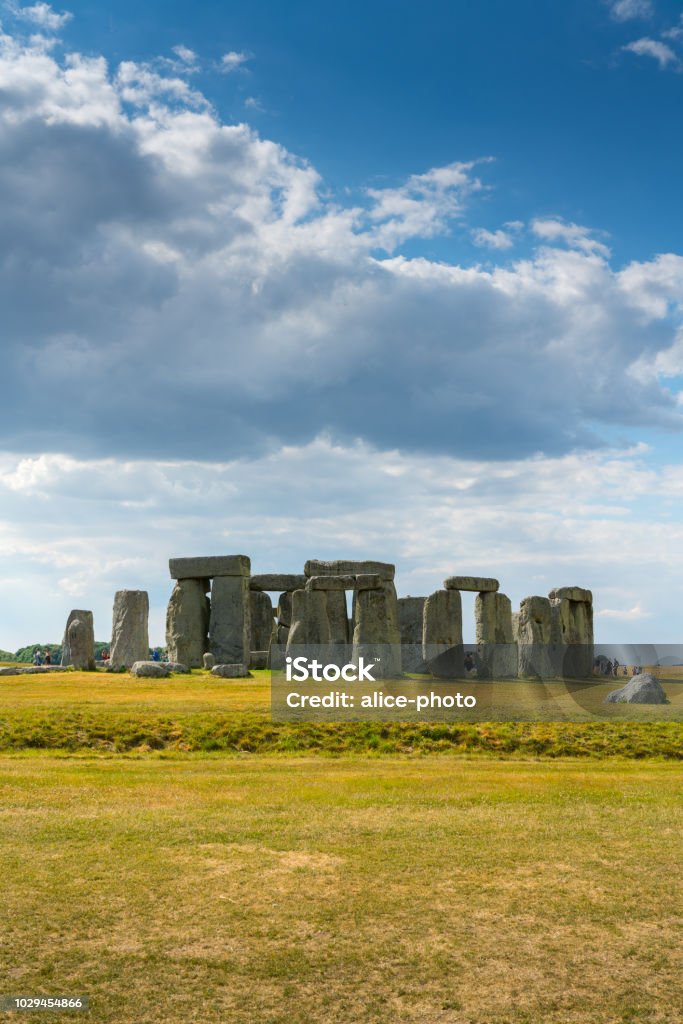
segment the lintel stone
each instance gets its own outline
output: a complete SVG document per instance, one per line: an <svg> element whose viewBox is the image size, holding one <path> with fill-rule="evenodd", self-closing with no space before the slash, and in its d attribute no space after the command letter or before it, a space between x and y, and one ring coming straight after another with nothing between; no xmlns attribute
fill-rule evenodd
<svg viewBox="0 0 683 1024"><path fill-rule="evenodd" d="M328 561L316 560L310 560L305 563L304 572L307 577L320 576L336 576L366 574L379 574L383 580L393 580L395 575L395 565L388 563L367 560L363 561L345 560Z"/></svg>
<svg viewBox="0 0 683 1024"><path fill-rule="evenodd" d="M551 601L566 599L575 601L592 603L593 598L590 590L574 586L562 587L551 590L548 596Z"/></svg>
<svg viewBox="0 0 683 1024"><path fill-rule="evenodd" d="M201 578L213 578L221 576L249 576L251 563L249 557L244 555L228 555L224 556L212 556L181 558L173 558L169 560L170 577L174 579Z"/></svg>
<svg viewBox="0 0 683 1024"><path fill-rule="evenodd" d="M264 574L258 574L250 576L250 589L254 591L281 592L292 591L305 588L306 582L306 576L302 574L266 573Z"/></svg>
<svg viewBox="0 0 683 1024"><path fill-rule="evenodd" d="M498 580L490 578L463 576L453 576L444 580L444 589L449 590L468 591L481 593L498 591L500 585Z"/></svg>

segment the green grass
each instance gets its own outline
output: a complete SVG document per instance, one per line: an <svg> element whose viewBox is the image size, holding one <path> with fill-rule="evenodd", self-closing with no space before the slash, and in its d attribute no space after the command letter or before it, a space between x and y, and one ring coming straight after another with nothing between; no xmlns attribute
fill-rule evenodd
<svg viewBox="0 0 683 1024"><path fill-rule="evenodd" d="M658 762L532 762L423 758L228 757L170 754L130 757L30 753L0 756L0 856L3 884L3 927L0 933L4 993L89 994L92 1021L115 1024L329 1024L679 1024L682 989L681 860L683 856L683 807L680 766ZM42 1012L21 1020L64 1021L65 1017Z"/></svg>
<svg viewBox="0 0 683 1024"><path fill-rule="evenodd" d="M474 722L396 723L367 722L347 723L278 723L270 720L267 673L257 673L255 681L219 681L202 672L165 680L144 680L118 674L72 673L0 677L0 750L43 749L75 751L86 750L115 753L152 750L245 752L291 754L322 753L333 755L360 753L420 755L428 753L493 754L497 756L605 756L683 758L683 723L656 719L677 705L645 709L650 721L628 721L631 709L616 705L607 706L612 719L605 722ZM570 699L562 687L555 704ZM586 710L577 705L579 715Z"/></svg>

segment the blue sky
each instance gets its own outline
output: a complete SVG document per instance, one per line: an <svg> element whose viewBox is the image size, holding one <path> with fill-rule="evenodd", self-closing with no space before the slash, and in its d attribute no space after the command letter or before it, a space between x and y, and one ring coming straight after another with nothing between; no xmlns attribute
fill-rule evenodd
<svg viewBox="0 0 683 1024"><path fill-rule="evenodd" d="M306 557L382 557L397 562L400 592L427 593L456 571L496 575L513 600L569 583L593 587L601 640L680 641L682 526L680 519L683 263L681 244L683 4L653 0L583 0L562 4L493 2L409 4L169 4L6 4L0 11L0 291L4 399L0 412L0 649L46 634L57 638L71 606L93 607L98 636L106 636L113 590L128 586L150 589L154 637L162 639L168 556L238 550L252 555L255 571L298 569Z"/></svg>

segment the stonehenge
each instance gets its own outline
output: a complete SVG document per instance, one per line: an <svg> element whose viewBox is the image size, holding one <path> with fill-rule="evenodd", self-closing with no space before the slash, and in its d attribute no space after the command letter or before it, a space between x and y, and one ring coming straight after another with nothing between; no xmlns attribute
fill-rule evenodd
<svg viewBox="0 0 683 1024"><path fill-rule="evenodd" d="M223 673L284 665L285 657L301 648L316 650L330 661L374 662L377 678L399 678L403 672L430 674L437 679L460 679L474 674L482 680L576 678L591 678L593 667L593 600L591 590L576 586L556 587L545 595L526 596L514 612L509 597L500 591L499 580L487 576L455 575L446 577L441 588L426 596L397 597L394 564L372 560L307 560L303 572L269 572L252 575L250 558L238 555L171 558L168 565L173 587L167 609L166 634L168 662ZM110 665L114 668L128 668L149 658L147 592L118 590L114 604ZM79 667L93 665L92 614L76 610L70 613L65 632L63 664ZM474 645L463 643L462 593L474 594Z"/></svg>

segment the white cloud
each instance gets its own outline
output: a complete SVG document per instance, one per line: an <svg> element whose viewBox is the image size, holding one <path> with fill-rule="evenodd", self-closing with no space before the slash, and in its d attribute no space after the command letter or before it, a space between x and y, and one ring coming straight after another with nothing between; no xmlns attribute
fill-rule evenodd
<svg viewBox="0 0 683 1024"><path fill-rule="evenodd" d="M244 105L246 109L251 110L258 112L263 112L264 108L262 103L257 97L249 96L244 100Z"/></svg>
<svg viewBox="0 0 683 1024"><path fill-rule="evenodd" d="M589 254L594 254L607 258L610 254L609 247L592 237L592 230L574 223L568 223L556 218L543 219L537 218L531 222L531 230L538 237L544 241L553 242L562 242L570 247Z"/></svg>
<svg viewBox="0 0 683 1024"><path fill-rule="evenodd" d="M474 244L480 247L490 248L498 250L505 250L510 248L514 245L514 241L510 233L500 229L493 231L483 228L474 228L471 233Z"/></svg>
<svg viewBox="0 0 683 1024"><path fill-rule="evenodd" d="M253 571L300 571L307 557L374 557L396 562L399 594L427 594L440 587L445 576L458 572L496 576L515 605L530 593L546 594L553 586L578 584L592 588L599 617L598 636L603 642L624 640L622 619L636 618L633 608L647 609L656 625L633 640L680 640L679 616L683 587L678 568L683 557L683 525L666 515L678 508L683 490L683 470L678 466L653 466L644 448L509 461L466 460L444 455L423 456L364 444L341 445L322 435L309 444L285 446L264 456L226 461L83 459L62 455L0 455L0 593L8 594L4 579L23 578L22 602L8 601L3 609L0 647L14 649L23 642L59 637L70 607L84 603L95 610L98 637L107 638L114 590L124 587L150 589L155 640L162 640L164 607L171 590L167 558L177 555L241 552L251 555ZM472 608L466 611L466 629L472 633ZM32 609L31 623L26 621L26 606Z"/></svg>
<svg viewBox="0 0 683 1024"><path fill-rule="evenodd" d="M181 44L172 48L172 50L181 61L188 65L194 65L197 60L197 55L193 50Z"/></svg>
<svg viewBox="0 0 683 1024"><path fill-rule="evenodd" d="M639 603L628 609L598 609L595 614L599 618L604 618L627 622L637 620L647 619L652 617L653 614L643 609Z"/></svg>
<svg viewBox="0 0 683 1024"><path fill-rule="evenodd" d="M251 58L249 54L243 52L231 51L224 54L221 59L219 67L223 73L231 73L243 67Z"/></svg>
<svg viewBox="0 0 683 1024"><path fill-rule="evenodd" d="M608 0L613 18L619 21L624 21L641 18L649 18L655 12L651 0Z"/></svg>
<svg viewBox="0 0 683 1024"><path fill-rule="evenodd" d="M70 12L56 13L50 5L44 2L39 2L30 6L22 7L12 3L7 5L14 17L31 23L38 26L42 29L53 32L57 31L63 27L73 16Z"/></svg>
<svg viewBox="0 0 683 1024"><path fill-rule="evenodd" d="M681 62L676 54L670 46L660 41L652 39L648 37L643 37L624 46L624 50L635 54L639 56L646 56L655 59L661 69L671 68L675 70L681 70Z"/></svg>

